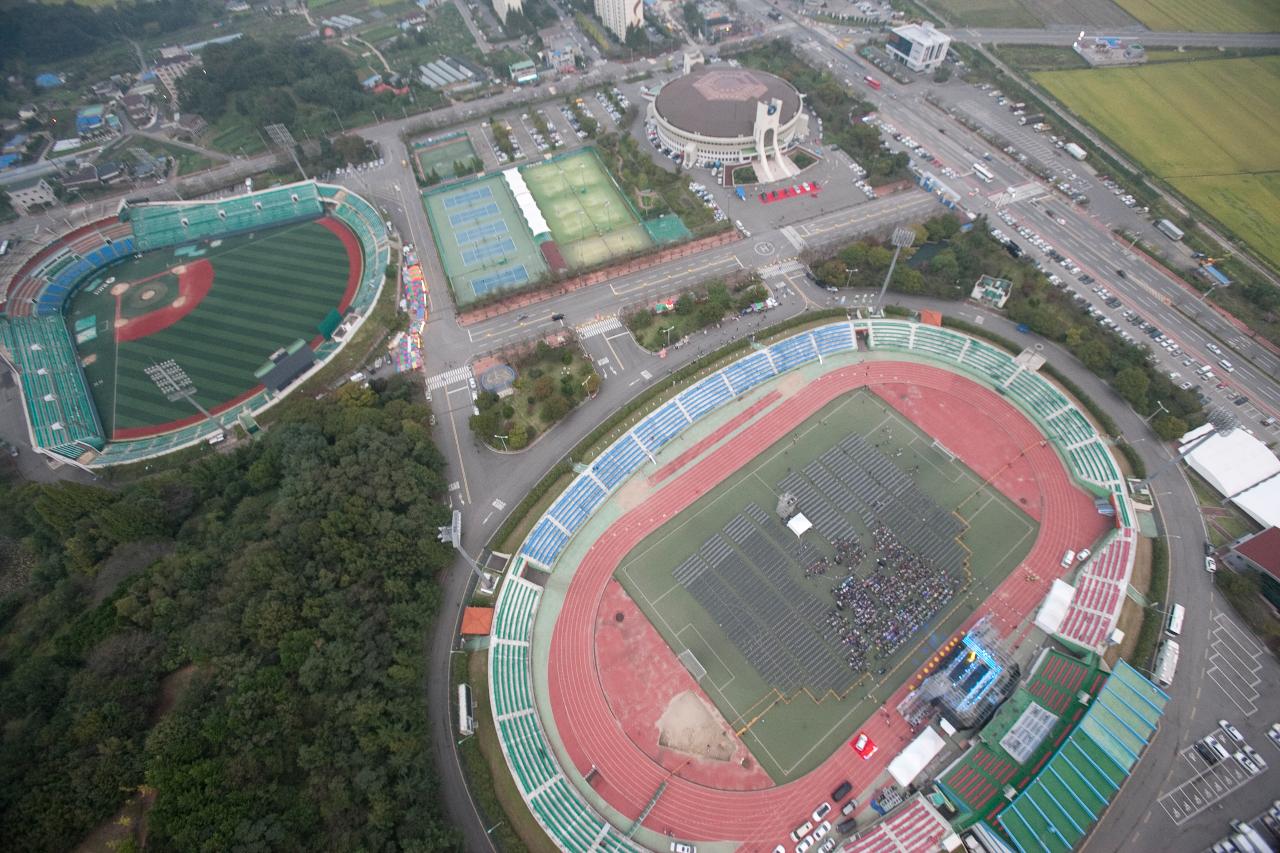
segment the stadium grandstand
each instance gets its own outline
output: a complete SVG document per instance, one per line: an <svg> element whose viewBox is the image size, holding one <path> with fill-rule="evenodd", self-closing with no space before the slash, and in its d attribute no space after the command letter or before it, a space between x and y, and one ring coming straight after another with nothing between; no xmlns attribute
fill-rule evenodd
<svg viewBox="0 0 1280 853"><path fill-rule="evenodd" d="M853 351L883 352L948 368L998 390L1040 427L1077 483L1115 513L1110 542L1133 540L1133 515L1120 469L1094 426L1056 386L1028 367L1031 362L971 336L947 328L905 320L856 318L811 328L764 345L661 402L589 462L535 524L513 558L495 607L495 634L489 650L489 690L500 743L516 785L544 829L562 850L590 849L592 838L607 849L632 849L632 842L590 806L579 785L555 759L556 752L540 721L541 708L533 692L533 623L541 596L539 587L523 576L557 571L558 560L575 534L624 482L656 459L654 454L693 424L753 388L795 368ZM1037 662L1028 681L1001 707L984 730L984 739L943 774L944 789L973 824L995 817L1020 790L1027 790L1058 746L1084 728L1087 699L1103 685L1096 656L1077 659L1053 650ZM1121 663L1124 701L1140 704L1134 693L1154 703L1163 694ZM1106 559L1104 571L1126 584L1132 567L1134 547ZM932 827L926 802L917 802L903 832L916 832L915 825ZM900 836L896 823L885 826L880 846L872 842L851 850L891 849ZM1017 738L986 742L987 732L1018 732ZM1105 618L1113 625L1123 602L1122 595ZM1082 737L1104 737L1096 720ZM1053 717L1054 725L1034 709L1023 721L1023 712L1033 705ZM1039 792L1015 812L1033 811ZM1021 763L1008 750L1022 754L1034 740L1035 746Z"/></svg>
<svg viewBox="0 0 1280 853"><path fill-rule="evenodd" d="M32 253L0 285L0 342L4 355L16 368L29 426L32 449L87 467L115 465L161 455L208 438L245 413L258 412L278 399L261 389L218 416L164 435L129 441L107 442L70 333L62 315L77 290L97 272L117 262L156 249L207 240L314 219L328 213L348 226L357 237L362 256L362 273L342 335L324 340L315 352L317 365L332 355L367 316L381 289L391 252L383 217L366 200L342 187L302 182L229 198L204 201L122 203L117 217L92 222L66 233Z"/></svg>

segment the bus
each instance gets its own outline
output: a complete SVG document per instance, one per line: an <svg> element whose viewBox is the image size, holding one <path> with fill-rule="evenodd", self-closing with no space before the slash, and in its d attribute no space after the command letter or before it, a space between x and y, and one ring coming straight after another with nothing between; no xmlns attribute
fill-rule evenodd
<svg viewBox="0 0 1280 853"><path fill-rule="evenodd" d="M876 90L881 89L881 82L875 78L869 75L864 77L864 79L868 86Z"/></svg>
<svg viewBox="0 0 1280 853"><path fill-rule="evenodd" d="M1177 666L1180 651L1178 643L1171 639L1165 639L1161 645L1156 659L1156 663L1153 672L1155 684L1163 688L1171 685Z"/></svg>
<svg viewBox="0 0 1280 853"><path fill-rule="evenodd" d="M972 168L975 175L985 183L990 183L994 180L994 176L992 172L980 163L974 161Z"/></svg>
<svg viewBox="0 0 1280 853"><path fill-rule="evenodd" d="M1182 629L1185 613L1185 609L1182 605L1176 604L1171 609L1167 627L1167 633L1173 636L1179 636Z"/></svg>
<svg viewBox="0 0 1280 853"><path fill-rule="evenodd" d="M1166 236L1175 241L1180 241L1184 236L1184 232L1168 219L1162 219L1156 223L1156 228L1166 235Z"/></svg>
<svg viewBox="0 0 1280 853"><path fill-rule="evenodd" d="M458 725L460 734L466 736L474 733L474 719L472 715L472 697L469 685L461 682L458 686Z"/></svg>

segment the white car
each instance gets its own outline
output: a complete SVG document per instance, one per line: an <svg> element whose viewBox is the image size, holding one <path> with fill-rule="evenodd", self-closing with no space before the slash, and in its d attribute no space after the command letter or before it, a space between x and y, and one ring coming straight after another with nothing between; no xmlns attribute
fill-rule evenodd
<svg viewBox="0 0 1280 853"><path fill-rule="evenodd" d="M1245 741L1239 730L1232 724L1225 720L1219 720L1218 725L1225 733L1238 743L1243 745Z"/></svg>
<svg viewBox="0 0 1280 853"><path fill-rule="evenodd" d="M813 827L812 821L807 821L790 833L791 839L793 842L797 842L809 834Z"/></svg>
<svg viewBox="0 0 1280 853"><path fill-rule="evenodd" d="M1213 557L1205 557L1205 570L1209 573L1216 573L1217 570L1216 561Z"/></svg>
<svg viewBox="0 0 1280 853"><path fill-rule="evenodd" d="M828 821L822 821L813 832L811 838L815 843L825 837L831 831L831 823Z"/></svg>

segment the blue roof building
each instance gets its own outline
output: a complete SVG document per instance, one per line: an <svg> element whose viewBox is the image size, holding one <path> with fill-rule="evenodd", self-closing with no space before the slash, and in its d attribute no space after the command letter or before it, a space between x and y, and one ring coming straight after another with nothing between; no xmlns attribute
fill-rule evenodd
<svg viewBox="0 0 1280 853"><path fill-rule="evenodd" d="M1216 286L1228 286L1232 283L1230 279L1213 265L1209 264L1202 267L1204 274L1212 280Z"/></svg>
<svg viewBox="0 0 1280 853"><path fill-rule="evenodd" d="M55 88L61 86L65 81L65 75L50 73L46 72L35 77L35 85L40 88Z"/></svg>

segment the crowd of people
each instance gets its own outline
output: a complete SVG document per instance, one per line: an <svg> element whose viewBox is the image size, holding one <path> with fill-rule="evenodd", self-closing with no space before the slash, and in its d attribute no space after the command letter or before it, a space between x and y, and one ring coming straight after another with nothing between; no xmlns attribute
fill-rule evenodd
<svg viewBox="0 0 1280 853"><path fill-rule="evenodd" d="M864 548L856 540L837 544L837 562L849 567L850 573L832 589L835 604L828 616L828 624L836 633L847 652L846 659L852 669L862 671L887 660L938 613L959 591L959 580L944 571L936 570L930 561L922 559L902 544L890 529L882 525L872 531L876 567L865 577L859 577L854 571L865 558Z"/></svg>
<svg viewBox="0 0 1280 853"><path fill-rule="evenodd" d="M806 578L823 575L832 567L856 567L865 560L865 551L856 536L846 539L838 539L834 542L835 554L830 558L823 556L816 559L805 567L804 574Z"/></svg>

